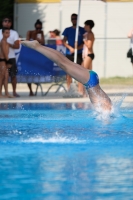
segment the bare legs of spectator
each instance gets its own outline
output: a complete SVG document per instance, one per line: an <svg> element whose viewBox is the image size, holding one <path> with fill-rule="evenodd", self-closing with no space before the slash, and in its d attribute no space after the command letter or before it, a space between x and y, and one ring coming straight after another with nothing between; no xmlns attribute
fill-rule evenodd
<svg viewBox="0 0 133 200"><path fill-rule="evenodd" d="M2 95L2 87L4 79L5 69L6 71L6 66L5 65L1 65L0 63L0 98L4 97Z"/></svg>
<svg viewBox="0 0 133 200"><path fill-rule="evenodd" d="M29 83L27 84L30 91L29 96L34 96L34 94L32 90L32 86L31 83Z"/></svg>
<svg viewBox="0 0 133 200"><path fill-rule="evenodd" d="M8 76L8 70L5 64L6 63L2 63L2 65L0 65L0 98L4 97L6 98L10 98L14 97L10 95L8 91L8 78L9 74ZM4 85L5 92L5 96L2 95L2 86Z"/></svg>
<svg viewBox="0 0 133 200"><path fill-rule="evenodd" d="M19 97L19 96L16 92L17 78L18 77L14 76L10 78L12 79L11 80L13 91L13 96L15 97Z"/></svg>
<svg viewBox="0 0 133 200"><path fill-rule="evenodd" d="M86 56L83 62L83 66L87 69L92 70L92 59L88 56Z"/></svg>
<svg viewBox="0 0 133 200"><path fill-rule="evenodd" d="M72 82L72 78L68 73L66 76L67 89L68 91L70 88L70 86Z"/></svg>

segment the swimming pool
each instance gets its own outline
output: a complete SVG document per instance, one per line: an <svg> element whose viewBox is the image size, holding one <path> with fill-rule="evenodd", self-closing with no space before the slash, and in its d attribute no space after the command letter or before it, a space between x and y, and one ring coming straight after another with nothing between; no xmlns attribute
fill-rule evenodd
<svg viewBox="0 0 133 200"><path fill-rule="evenodd" d="M0 200L8 199L13 200L60 200L64 199L69 200L105 200L103 199L112 200L116 199L125 200L133 199L132 195L133 187L133 106L123 107L108 120L100 120L87 103L37 104L23 104L15 103L13 104L0 104L0 180Z"/></svg>

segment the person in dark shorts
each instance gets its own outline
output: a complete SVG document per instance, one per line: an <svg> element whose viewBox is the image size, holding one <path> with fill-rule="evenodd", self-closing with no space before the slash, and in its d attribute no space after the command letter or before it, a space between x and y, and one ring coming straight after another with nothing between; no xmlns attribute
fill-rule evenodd
<svg viewBox="0 0 133 200"><path fill-rule="evenodd" d="M2 28L2 31L3 37L0 44L0 98L4 97L6 98L10 98L14 97L10 95L8 91L8 70L11 66L8 56L9 52L9 44L7 43L7 39L10 35L10 29L8 28ZM5 95L3 97L2 92L2 86L4 86L5 91Z"/></svg>
<svg viewBox="0 0 133 200"><path fill-rule="evenodd" d="M9 72L9 76L12 77L16 76L18 71L17 69L16 60L15 58L10 58L8 63L10 63L12 67L8 69L10 70L8 70Z"/></svg>
<svg viewBox="0 0 133 200"><path fill-rule="evenodd" d="M92 63L95 57L93 49L94 42L95 40L94 33L92 31L93 26L94 28L94 24L93 20L87 20L86 22L85 20L84 26L85 24L84 28L86 32L83 37L84 42L83 51L83 64L82 62L83 67L85 67L87 69L92 70ZM86 97L86 94L84 88L82 84L79 84L80 89L80 93L85 97Z"/></svg>
<svg viewBox="0 0 133 200"><path fill-rule="evenodd" d="M71 15L71 19L72 25L71 27L67 27L63 32L62 35L64 36L63 41L63 43L66 48L66 56L70 61L74 62L74 58L75 44L75 37L76 33L77 19L78 15L74 13ZM77 63L81 65L82 61L82 57L83 43L84 43L83 40L83 36L85 32L84 28L79 26L78 43L77 59ZM72 78L71 76L67 74L66 78L67 80L67 87L69 91L70 85L72 82Z"/></svg>
<svg viewBox="0 0 133 200"><path fill-rule="evenodd" d="M94 24L93 20L89 20L85 21L84 25L86 26L84 26L86 33L84 35L84 48L87 48L83 50L87 52L84 53L83 62L84 67L90 70L92 70L92 61L93 61L95 57L93 49L94 42L95 40L94 33L92 31L93 26L94 28Z"/></svg>
<svg viewBox="0 0 133 200"><path fill-rule="evenodd" d="M128 34L128 38L130 38L130 47L132 50L132 54L130 58L131 59L132 67L133 65L133 27Z"/></svg>
<svg viewBox="0 0 133 200"><path fill-rule="evenodd" d="M20 45L19 44L19 37L18 33L14 30L11 29L12 23L12 21L10 17L4 17L2 23L2 27L9 28L10 30L10 35L8 39L7 40L7 41L9 45L9 51L8 58L9 56L9 61L11 64L12 65L10 69L9 70L9 76L11 77L11 81L13 90L13 96L15 97L19 97L19 96L16 92L17 79L16 74L17 76L17 67L16 62L15 49L19 49ZM0 42L2 38L3 37L2 34L2 29L0 29Z"/></svg>

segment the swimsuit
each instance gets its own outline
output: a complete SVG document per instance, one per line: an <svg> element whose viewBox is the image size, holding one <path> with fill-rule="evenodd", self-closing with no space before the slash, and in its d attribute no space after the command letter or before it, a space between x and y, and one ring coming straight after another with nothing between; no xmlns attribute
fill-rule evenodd
<svg viewBox="0 0 133 200"><path fill-rule="evenodd" d="M11 59L7 60L4 58L0 58L0 62L5 62L7 64L12 64L10 60Z"/></svg>
<svg viewBox="0 0 133 200"><path fill-rule="evenodd" d="M90 73L90 77L88 82L83 85L87 88L90 88L95 87L98 83L99 85L99 78L96 72L90 70L89 73Z"/></svg>
<svg viewBox="0 0 133 200"><path fill-rule="evenodd" d="M87 56L89 57L93 60L95 57L94 53L89 54Z"/></svg>
<svg viewBox="0 0 133 200"><path fill-rule="evenodd" d="M4 58L0 58L0 62L6 62L6 59Z"/></svg>

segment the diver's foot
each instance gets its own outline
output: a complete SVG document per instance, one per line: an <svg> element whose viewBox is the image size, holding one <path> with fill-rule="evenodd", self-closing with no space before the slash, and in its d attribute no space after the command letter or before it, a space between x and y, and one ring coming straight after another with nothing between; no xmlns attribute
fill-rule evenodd
<svg viewBox="0 0 133 200"><path fill-rule="evenodd" d="M0 98L6 98L2 95L0 95Z"/></svg>
<svg viewBox="0 0 133 200"><path fill-rule="evenodd" d="M34 49L39 45L39 42L36 40L30 41L24 40L26 41L22 41L21 44L24 46Z"/></svg>

